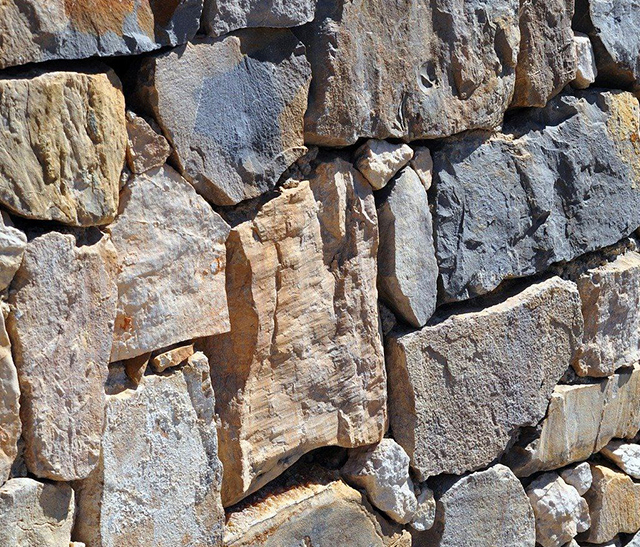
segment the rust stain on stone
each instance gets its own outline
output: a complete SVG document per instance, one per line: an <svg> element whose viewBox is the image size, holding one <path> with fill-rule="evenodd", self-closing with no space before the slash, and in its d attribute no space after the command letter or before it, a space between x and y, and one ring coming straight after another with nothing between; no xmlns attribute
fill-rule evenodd
<svg viewBox="0 0 640 547"><path fill-rule="evenodd" d="M177 8L181 4L182 0L150 0L150 7L156 24L160 26L167 26L170 22Z"/></svg>

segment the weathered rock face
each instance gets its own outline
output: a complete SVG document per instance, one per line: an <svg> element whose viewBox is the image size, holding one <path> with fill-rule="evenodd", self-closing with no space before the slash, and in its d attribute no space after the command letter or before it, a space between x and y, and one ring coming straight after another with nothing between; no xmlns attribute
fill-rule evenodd
<svg viewBox="0 0 640 547"><path fill-rule="evenodd" d="M202 10L202 0L127 0L114 2L107 0L90 1L48 0L44 3L39 0L20 0L1 3L0 8L0 35L4 36L0 48L0 69L11 66L57 59L77 59L98 56L128 55L151 51L162 46L182 44L194 36L198 29Z"/></svg>
<svg viewBox="0 0 640 547"><path fill-rule="evenodd" d="M588 87L595 82L597 75L597 67L593 50L590 38L585 34L576 32L574 36L574 40L576 51L577 64L576 73L576 77L572 84L575 88L583 89Z"/></svg>
<svg viewBox="0 0 640 547"><path fill-rule="evenodd" d="M444 473L459 474L486 466L502 454L517 428L538 423L544 416L554 387L568 366L582 331L579 297L573 283L553 278L531 286L503 302L480 311L454 315L440 323L409 334L395 333L390 336L386 350L390 392L390 426L394 436L412 458L412 466L420 479Z"/></svg>
<svg viewBox="0 0 640 547"><path fill-rule="evenodd" d="M561 547L572 540L579 533L584 532L590 527L590 515L587 503L573 486L568 485L557 473L545 473L533 481L526 489L536 520L536 542L544 547Z"/></svg>
<svg viewBox="0 0 640 547"><path fill-rule="evenodd" d="M18 453L17 443L21 433L22 427L19 414L20 408L19 402L20 392L17 373L11 353L11 345L5 327L4 316L0 311L0 486L8 479L11 467Z"/></svg>
<svg viewBox="0 0 640 547"><path fill-rule="evenodd" d="M238 29L257 27L284 28L302 25L313 20L315 8L317 0L205 0L202 21L202 26L211 36L219 36Z"/></svg>
<svg viewBox="0 0 640 547"><path fill-rule="evenodd" d="M157 120L173 147L183 175L209 200L219 205L231 205L259 195L273 187L285 170L306 151L303 139L303 120L311 74L303 46L289 30L262 30L244 31L215 41L193 43L147 59L142 66L137 92L141 104Z"/></svg>
<svg viewBox="0 0 640 547"><path fill-rule="evenodd" d="M507 123L502 134L475 133L451 140L434 154L434 177L437 195L434 214L438 257L445 300L460 300L492 291L505 279L530 275L544 270L552 263L572 259L581 254L615 243L635 230L640 224L640 210L635 206L640 190L640 170L637 163L640 155L638 100L630 93L590 90L557 97L544 109L526 112Z"/></svg>
<svg viewBox="0 0 640 547"><path fill-rule="evenodd" d="M14 227L9 217L5 212L0 213L0 291L4 290L8 287L12 280L21 263L23 254L27 243L27 239L25 234Z"/></svg>
<svg viewBox="0 0 640 547"><path fill-rule="evenodd" d="M582 462L582 463L572 466L561 471L560 475L567 484L574 487L582 497L590 488L592 483L592 476L590 464L587 462Z"/></svg>
<svg viewBox="0 0 640 547"><path fill-rule="evenodd" d="M511 547L517 545L523 547L535 547L535 522L532 508L522 486L509 469L501 465L497 465L486 470L453 480L437 497L437 510L435 526L430 530L419 536L422 545L442 547L459 547L469 545L490 545L494 547Z"/></svg>
<svg viewBox="0 0 640 547"><path fill-rule="evenodd" d="M118 308L113 337L112 361L131 358L156 349L197 337L226 332L229 328L227 302L225 291L225 242L230 228L193 189L189 184L168 166L130 179L122 192L119 217L108 228L118 253L119 266L118 285Z"/></svg>
<svg viewBox="0 0 640 547"><path fill-rule="evenodd" d="M577 59L573 32L571 27L575 0L555 0L540 2L532 2L523 0L521 4L520 23L521 40L517 66L515 88L512 106L525 107L535 106L542 107L566 85L576 77Z"/></svg>
<svg viewBox="0 0 640 547"><path fill-rule="evenodd" d="M220 490L222 470L217 454L217 441L215 425L214 396L209 377L209 368L207 358L199 352L191 358L186 366L169 376L145 376L137 391L126 390L119 394L108 397L102 454L99 465L89 477L77 484L79 510L75 532L78 539L93 547L139 547L153 545L158 547L201 546L221 546L224 514L220 501Z"/></svg>
<svg viewBox="0 0 640 547"><path fill-rule="evenodd" d="M156 372L163 372L167 369L177 366L184 362L194 354L194 348L193 344L189 344L189 345L177 347L157 355L151 359L151 364Z"/></svg>
<svg viewBox="0 0 640 547"><path fill-rule="evenodd" d="M411 160L414 154L412 148L405 144L395 144L384 141L379 141L371 139L359 148L355 154L355 164L357 169L362 173L372 186L374 190L379 190L385 186L396 174L401 169Z"/></svg>
<svg viewBox="0 0 640 547"><path fill-rule="evenodd" d="M601 450L601 454L614 463L623 471L630 476L636 479L640 479L640 445L636 444L628 443L618 440L614 440L609 443Z"/></svg>
<svg viewBox="0 0 640 547"><path fill-rule="evenodd" d="M379 334L376 287L378 234L374 199L367 181L345 161L336 159L320 164L309 180L283 190L280 196L268 202L254 219L233 228L228 241L227 291L230 304L231 332L202 342L212 363L212 374L220 419L221 458L225 467L223 498L226 507L273 479L305 453L326 444L353 447L379 442L386 428L386 378Z"/></svg>
<svg viewBox="0 0 640 547"><path fill-rule="evenodd" d="M592 465L593 484L590 490L586 493L585 497L589 506L591 519L591 529L581 538L587 541L600 544L611 540L620 533L636 533L640 528L640 484L636 483L626 475L602 465Z"/></svg>
<svg viewBox="0 0 640 547"><path fill-rule="evenodd" d="M97 465L100 448L100 439L104 421L104 384L107 374L117 296L115 251L107 238L103 237L96 243L77 247L74 236L51 232L32 240L28 245L21 265L11 286L10 302L13 308L7 323L13 346L13 353L18 373L23 400L21 411L25 444L25 458L30 472L38 476L55 480L71 480L83 478Z"/></svg>
<svg viewBox="0 0 640 547"><path fill-rule="evenodd" d="M52 220L76 226L101 225L112 221L117 211L120 173L124 164L126 143L126 131L124 101L119 80L113 71L102 65L97 65L84 72L59 72L33 71L14 77L7 76L0 78L0 118L8 121L0 126L0 203L22 216L33 219Z"/></svg>
<svg viewBox="0 0 640 547"><path fill-rule="evenodd" d="M408 167L403 170L385 189L381 194L377 208L380 236L380 247L378 253L378 285L381 299L399 316L410 325L419 328L425 325L435 310L437 298L438 265L435 256L432 220L427 194L423 184L414 170Z"/></svg>
<svg viewBox="0 0 640 547"><path fill-rule="evenodd" d="M8 546L53 547L67 546L70 542L75 509L73 489L68 485L51 483L44 484L28 478L15 478L0 487L0 544Z"/></svg>
<svg viewBox="0 0 640 547"><path fill-rule="evenodd" d="M555 389L550 401L547 415L541 425L539 437L528 443L525 441L511 449L506 460L517 476L528 476L536 472L560 468L571 463L584 460L601 449L613 438L633 438L640 429L640 367L636 366L632 372L624 372L595 384L579 385L558 385Z"/></svg>
<svg viewBox="0 0 640 547"><path fill-rule="evenodd" d="M613 262L592 270L581 276L577 282L582 301L582 310L585 324L584 341L573 364L575 371L582 376L593 376L600 377L612 375L619 367L634 364L640 357L640 254L632 251L616 258Z"/></svg>
<svg viewBox="0 0 640 547"><path fill-rule="evenodd" d="M127 164L132 173L136 174L140 174L156 168L162 167L169 156L171 152L171 148L165 138L154 130L143 118L128 110L126 114L128 139L127 154Z"/></svg>
<svg viewBox="0 0 640 547"><path fill-rule="evenodd" d="M520 34L518 27L518 0L499 0L488 3L475 0L463 3L446 0L437 4L415 0L388 1L384 0L346 2L342 0L330 0L319 3L314 22L297 32L305 42L313 71L313 79L305 122L306 142L325 146L342 146L355 143L359 137L415 139L442 137L473 128L492 128L499 125L513 93Z"/></svg>
<svg viewBox="0 0 640 547"><path fill-rule="evenodd" d="M433 162L430 151L427 147L419 146L414 149L414 156L410 163L411 167L417 174L427 191L429 190L432 184L433 172Z"/></svg>

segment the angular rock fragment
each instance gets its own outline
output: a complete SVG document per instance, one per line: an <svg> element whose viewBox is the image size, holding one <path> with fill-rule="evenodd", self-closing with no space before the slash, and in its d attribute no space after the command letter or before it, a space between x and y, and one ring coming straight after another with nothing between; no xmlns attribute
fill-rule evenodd
<svg viewBox="0 0 640 547"><path fill-rule="evenodd" d="M591 523L591 529L579 539L594 543L603 543L611 540L620 533L632 534L640 531L640 484L634 482L629 476L602 465L592 465L593 483L591 488L585 495L590 511Z"/></svg>
<svg viewBox="0 0 640 547"><path fill-rule="evenodd" d="M117 297L116 274L117 262L114 248L105 235L96 243L77 246L74 236L52 232L36 238L28 244L22 263L11 286L10 300L12 311L7 321L22 394L21 414L25 444L25 458L30 472L40 477L67 481L86 477L98 462L104 418L104 385L107 375Z"/></svg>
<svg viewBox="0 0 640 547"><path fill-rule="evenodd" d="M574 0L547 0L539 2L521 1L520 24L521 39L516 72L515 90L511 106L524 107L544 107L551 98L559 93L563 87L572 81L576 77L577 60L572 27L572 19L574 12Z"/></svg>
<svg viewBox="0 0 640 547"><path fill-rule="evenodd" d="M462 3L451 0L444 0L436 4L419 0L359 0L351 2L328 0L319 3L314 21L297 32L305 43L313 72L309 106L305 119L306 142L323 146L343 146L353 144L361 137L381 139L396 138L407 140L443 137L472 128L493 128L499 125L510 102L514 87L516 63L520 38L517 0L496 0L489 3L476 0Z"/></svg>
<svg viewBox="0 0 640 547"><path fill-rule="evenodd" d="M103 225L112 221L117 211L120 174L124 164L126 144L126 133L124 99L119 81L114 72L103 65L96 65L81 72L51 72L36 70L16 76L0 77L0 129L0 202L17 214L31 219L52 220L75 226Z"/></svg>
<svg viewBox="0 0 640 547"><path fill-rule="evenodd" d="M594 384L576 385L557 385L550 401L546 417L540 425L540 431L533 440L523 439L509 451L504 460L512 468L517 476L528 476L536 472L557 469L577 461L585 460L603 448L613 438L633 438L640 429L640 366L636 365L633 371L620 373Z"/></svg>
<svg viewBox="0 0 640 547"><path fill-rule="evenodd" d="M479 132L452 139L434 153L434 179L436 190L434 221L441 277L445 300L462 300L492 291L505 279L531 275L545 270L554 262L564 261L617 242L640 226L640 209L635 206L640 190L640 141L637 136L640 125L638 100L631 93L597 90L555 97L545 109L523 111L504 125L504 133L491 134Z"/></svg>
<svg viewBox="0 0 640 547"><path fill-rule="evenodd" d="M181 172L204 197L218 205L234 205L241 201L258 196L273 187L285 170L306 152L303 136L303 121L311 73L303 46L290 31L262 29L242 32L214 41L201 41L146 59L141 68L137 93L142 108L155 117L174 149Z"/></svg>
<svg viewBox="0 0 640 547"><path fill-rule="evenodd" d="M208 361L200 352L189 358L189 363L169 376L145 376L137 390L126 390L117 395L109 396L106 407L106 421L100 463L87 479L77 483L79 513L74 533L78 539L91 546L114 547L140 547L152 545L159 547L194 546L219 547L222 541L224 514L220 501L222 468L218 459L213 392L210 381Z"/></svg>
<svg viewBox="0 0 640 547"><path fill-rule="evenodd" d="M560 475L567 484L574 487L582 497L591 486L592 482L592 476L590 464L586 462L581 463L565 469L560 472Z"/></svg>
<svg viewBox="0 0 640 547"><path fill-rule="evenodd" d="M380 442L386 427L386 377L379 331L376 288L378 235L374 197L366 180L345 161L337 159L320 163L308 181L286 187L278 197L266 203L254 219L234 227L228 241L227 289L230 306L231 332L201 342L212 363L212 374L220 419L221 458L225 467L223 501L226 507L269 482L308 451L327 445L356 447Z"/></svg>
<svg viewBox="0 0 640 547"><path fill-rule="evenodd" d="M582 302L582 311L585 324L584 341L574 360L573 367L579 375L600 377L612 375L618 368L636 363L640 357L640 255L636 252L629 252L619 256L612 262L589 271L578 278L577 283Z"/></svg>
<svg viewBox="0 0 640 547"><path fill-rule="evenodd" d="M20 408L20 392L17 372L12 358L10 341L5 328L4 315L0 312L0 487L8 478L14 461L18 453L18 441L22 428L19 414Z"/></svg>
<svg viewBox="0 0 640 547"><path fill-rule="evenodd" d="M77 59L98 56L129 55L151 51L164 46L173 46L184 43L193 37L198 30L202 8L202 0L174 0L170 1L148 0L93 1L87 0L48 0L44 3L40 0L11 1L0 3L0 33L3 37L0 47L0 69L15 65L59 59Z"/></svg>
<svg viewBox="0 0 640 547"><path fill-rule="evenodd" d="M561 547L572 540L578 533L586 532L590 525L590 515L587 503L573 486L568 485L557 473L545 473L533 481L526 489L536 519L536 542L543 547Z"/></svg>
<svg viewBox="0 0 640 547"><path fill-rule="evenodd" d="M15 228L9 217L5 212L0 213L0 292L9 286L16 272L20 266L27 241L26 235L21 231Z"/></svg>
<svg viewBox="0 0 640 547"><path fill-rule="evenodd" d="M435 255L432 221L427 194L423 185L415 171L408 166L379 194L377 208L380 237L380 245L378 253L378 287L381 299L399 316L411 326L419 328L425 325L435 310L437 301L437 289L438 267Z"/></svg>
<svg viewBox="0 0 640 547"><path fill-rule="evenodd" d="M640 479L640 445L628 443L618 440L614 440L609 443L599 452L628 475L635 479Z"/></svg>
<svg viewBox="0 0 640 547"><path fill-rule="evenodd" d="M128 140L127 153L127 163L132 173L137 174L141 174L155 168L162 167L169 156L171 152L171 148L165 138L157 132L141 117L130 111L126 112Z"/></svg>
<svg viewBox="0 0 640 547"><path fill-rule="evenodd" d="M75 511L74 493L69 484L41 483L29 478L13 478L0 487L0 545L22 547L66 547L70 543Z"/></svg>
<svg viewBox="0 0 640 547"><path fill-rule="evenodd" d="M582 331L579 297L574 284L556 277L529 287L501 303L482 310L454 315L438 324L407 334L396 332L389 337L386 352L389 377L390 426L396 440L412 458L412 466L420 480L443 473L459 474L486 466L502 454L519 427L536 425L544 416L554 387L568 366Z"/></svg>
<svg viewBox="0 0 640 547"><path fill-rule="evenodd" d="M429 529L434 525L436 514L436 503L433 491L425 485L423 485L420 492L417 496L417 500L418 504L417 509L411 521L411 527L418 531L425 531Z"/></svg>
<svg viewBox="0 0 640 547"><path fill-rule="evenodd" d="M593 49L590 38L585 34L576 32L574 36L574 41L576 50L577 64L576 75L575 79L571 84L578 89L585 89L595 82L598 74Z"/></svg>
<svg viewBox="0 0 640 547"><path fill-rule="evenodd" d="M156 372L163 372L167 369L177 366L184 362L195 353L193 344L183 346L177 347L157 355L151 359L151 364Z"/></svg>
<svg viewBox="0 0 640 547"><path fill-rule="evenodd" d="M229 233L229 227L193 189L190 185L169 166L130 178L121 195L120 212L117 219L108 228L117 251L120 267L118 278L118 309L113 338L111 361L127 359L192 338L226 332L229 328L225 281L225 265L226 259L224 243Z"/></svg>
<svg viewBox="0 0 640 547"><path fill-rule="evenodd" d="M471 545L485 545L495 547L535 547L535 522L533 512L528 499L522 486L509 469L500 464L464 477L445 481L437 495L437 512L435 525L431 530L418 536L421 542L417 544L438 547L457 547Z"/></svg>
<svg viewBox="0 0 640 547"><path fill-rule="evenodd" d="M379 141L371 139L359 148L355 154L355 166L365 177L372 186L374 190L379 190L385 186L396 174L401 169L413 158L413 150L407 144L395 144L384 141Z"/></svg>
<svg viewBox="0 0 640 547"><path fill-rule="evenodd" d="M257 27L284 28L302 25L313 20L317 0L205 0L202 21L203 28L212 36L221 36L237 29Z"/></svg>
<svg viewBox="0 0 640 547"><path fill-rule="evenodd" d="M634 536L629 543L627 543L626 547L640 547L640 533L639 533L635 535Z"/></svg>
<svg viewBox="0 0 640 547"><path fill-rule="evenodd" d="M126 376L136 385L139 385L147 369L152 354L148 352L133 358L123 361Z"/></svg>
<svg viewBox="0 0 640 547"><path fill-rule="evenodd" d="M418 176L423 184L426 191L428 191L432 185L433 167L433 162L430 150L425 147L416 147L414 150L414 156L410 163L411 166Z"/></svg>

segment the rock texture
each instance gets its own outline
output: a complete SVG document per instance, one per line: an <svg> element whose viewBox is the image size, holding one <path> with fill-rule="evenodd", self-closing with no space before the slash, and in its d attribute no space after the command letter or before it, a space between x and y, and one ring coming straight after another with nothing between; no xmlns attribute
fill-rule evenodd
<svg viewBox="0 0 640 547"><path fill-rule="evenodd" d="M547 415L540 425L539 432L533 440L529 441L525 438L511 450L507 458L508 463L518 476L528 476L536 472L560 468L571 463L584 460L601 449L613 438L633 438L640 429L640 367L636 365L633 371L619 373L608 379L595 384L577 385L558 385L555 389L550 401Z"/></svg>
<svg viewBox="0 0 640 547"><path fill-rule="evenodd" d="M578 94L557 96L543 109L525 112L506 123L502 133L490 134L479 132L453 139L434 153L434 176L436 189L435 228L438 255L444 295L447 300L461 300L492 291L505 279L530 275L543 271L555 262L570 260L582 254L614 243L633 232L640 224L640 210L634 206L640 190L640 170L637 165L640 153L638 101L631 93L589 90Z"/></svg>
<svg viewBox="0 0 640 547"><path fill-rule="evenodd" d="M28 244L22 264L12 284L10 301L12 306L7 325L13 345L13 352L22 394L21 414L25 444L25 457L29 471L37 476L57 480L71 480L83 478L97 465L100 448L100 439L104 421L104 383L106 379L117 298L115 252L109 240L104 236L97 242L77 247L74 236L52 232L36 238Z"/></svg>
<svg viewBox="0 0 640 547"><path fill-rule="evenodd" d="M41 483L29 478L15 478L0 487L0 544L8 546L49 547L67 546L70 542L75 508L74 493L71 487L67 484Z"/></svg>
<svg viewBox="0 0 640 547"><path fill-rule="evenodd" d="M128 110L126 114L128 139L127 154L127 164L132 173L137 174L141 174L164 165L171 152L171 148L164 137L153 129L145 119Z"/></svg>
<svg viewBox="0 0 640 547"><path fill-rule="evenodd" d="M425 325L435 310L437 299L438 266L435 255L432 221L427 194L422 182L414 170L408 167L403 170L385 189L377 199L378 203L377 209L380 235L380 247L378 253L378 286L381 299L400 317L411 326L419 328Z"/></svg>
<svg viewBox="0 0 640 547"><path fill-rule="evenodd" d="M218 457L214 407L214 395L209 377L209 366L206 357L198 352L183 368L169 376L146 376L137 390L127 390L109 397L106 407L106 420L100 464L88 478L77 484L79 509L75 537L93 547L138 547L221 546L224 514L220 501L220 490L222 470Z"/></svg>
<svg viewBox="0 0 640 547"><path fill-rule="evenodd" d="M410 163L411 166L418 176L423 184L426 191L428 191L432 185L433 169L433 162L430 150L427 147L419 146L414 149L414 156Z"/></svg>
<svg viewBox="0 0 640 547"><path fill-rule="evenodd" d="M230 228L193 189L190 185L169 166L130 179L122 192L119 216L108 228L118 253L119 266L118 285L118 307L111 354L111 361L131 358L145 353L199 336L212 335L229 330L227 303L225 291L225 242Z"/></svg>
<svg viewBox="0 0 640 547"><path fill-rule="evenodd" d="M519 427L536 425L544 416L554 387L568 366L582 331L582 321L577 291L572 283L554 278L531 286L501 303L479 311L454 315L440 323L409 334L395 333L390 336L386 350L390 392L390 426L395 438L412 458L412 466L420 479L444 473L459 474L484 467L500 456Z"/></svg>
<svg viewBox="0 0 640 547"><path fill-rule="evenodd" d="M12 465L18 453L18 442L22 429L19 413L20 409L20 392L17 373L12 357L10 341L5 328L4 316L0 312L0 486L8 479Z"/></svg>
<svg viewBox="0 0 640 547"><path fill-rule="evenodd" d="M616 466L634 479L640 479L640 445L636 444L628 443L618 440L614 440L609 443L601 450L601 454L611 461L616 464Z"/></svg>
<svg viewBox="0 0 640 547"><path fill-rule="evenodd" d="M412 159L414 152L407 144L395 144L385 141L369 140L356 151L355 156L355 166L362 173L372 186L374 190L379 190L385 186L396 174L401 169Z"/></svg>
<svg viewBox="0 0 640 547"><path fill-rule="evenodd" d="M493 128L499 125L513 93L520 35L518 27L518 0L499 0L488 3L476 0L460 3L450 0L434 3L417 0L402 0L391 2L385 0L344 2L340 0L319 2L314 21L299 32L306 46L313 71L313 79L305 122L306 142L324 146L342 146L355 143L359 137L415 139L443 137L472 128Z"/></svg>
<svg viewBox="0 0 640 547"><path fill-rule="evenodd" d="M309 179L282 191L281 195L265 204L254 219L234 227L228 241L227 289L230 305L231 333L206 340L204 346L212 364L212 374L221 422L221 458L225 467L223 498L226 507L270 481L309 450L328 445L355 447L379 442L386 427L386 378L379 332L376 289L378 234L374 199L367 181L344 160L335 159L321 163Z"/></svg>
<svg viewBox="0 0 640 547"><path fill-rule="evenodd" d="M185 346L180 346L159 354L151 359L151 364L156 372L163 372L167 369L180 365L194 354L194 348L193 343Z"/></svg>
<svg viewBox="0 0 640 547"><path fill-rule="evenodd" d="M437 497L437 515L434 527L424 534L419 536L420 545L432 545L436 547L458 547L466 545L490 545L494 547L535 547L535 524L533 512L528 499L522 486L509 469L501 465L496 465L485 471L477 472L461 478L457 478L443 488L443 492Z"/></svg>
<svg viewBox="0 0 640 547"><path fill-rule="evenodd" d="M57 59L77 59L98 56L129 55L153 50L163 46L180 44L193 37L198 29L202 7L202 0L126 0L115 2L100 0L93 2L86 0L71 1L67 0L19 0L4 2L0 5L0 35L4 36L0 48L0 69L11 66Z"/></svg>
<svg viewBox="0 0 640 547"><path fill-rule="evenodd" d="M576 51L577 66L575 79L571 84L578 89L585 89L595 82L597 77L597 67L593 50L590 38L586 35L582 33L575 33L574 40Z"/></svg>
<svg viewBox="0 0 640 547"><path fill-rule="evenodd" d="M0 213L0 291L5 290L10 284L21 263L27 241L26 235L21 231L15 228L9 217L5 212Z"/></svg>
<svg viewBox="0 0 640 547"><path fill-rule="evenodd" d="M244 31L218 40L193 43L147 59L143 63L136 92L139 100L148 113L154 116L176 152L176 159L184 176L209 200L218 205L231 205L259 195L273 187L286 169L306 152L303 137L303 119L311 73L302 45L289 30L263 30Z"/></svg>
<svg viewBox="0 0 640 547"><path fill-rule="evenodd" d="M592 476L590 464L587 461L567 468L560 472L560 475L567 484L574 487L582 497L590 488L592 483Z"/></svg>
<svg viewBox="0 0 640 547"><path fill-rule="evenodd" d="M52 220L75 226L103 225L112 221L117 211L120 173L125 160L126 134L124 99L119 81L114 72L102 65L96 65L81 72L63 72L36 70L16 76L0 76L0 118L5 120L0 126L0 203L19 215L38 220Z"/></svg>

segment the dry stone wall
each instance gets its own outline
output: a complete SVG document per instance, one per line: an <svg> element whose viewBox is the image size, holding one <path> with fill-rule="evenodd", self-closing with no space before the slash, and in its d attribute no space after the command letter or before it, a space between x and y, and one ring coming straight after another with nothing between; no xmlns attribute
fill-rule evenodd
<svg viewBox="0 0 640 547"><path fill-rule="evenodd" d="M1 0L0 5L0 547L540 547L640 546L640 2L628 0Z"/></svg>

